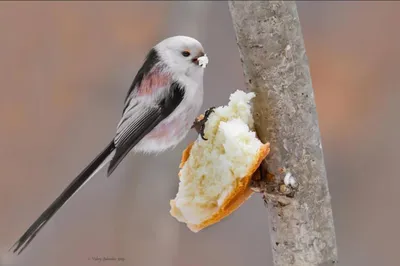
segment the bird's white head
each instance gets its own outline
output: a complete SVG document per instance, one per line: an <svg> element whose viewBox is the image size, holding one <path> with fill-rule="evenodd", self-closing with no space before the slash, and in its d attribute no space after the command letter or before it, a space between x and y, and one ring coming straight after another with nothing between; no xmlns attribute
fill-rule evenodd
<svg viewBox="0 0 400 266"><path fill-rule="evenodd" d="M173 72L178 73L183 73L188 76L193 76L191 75L199 76L197 75L203 76L204 70L208 63L208 58L204 51L202 44L197 40L193 38L185 36L175 36L166 39L157 44L155 47L161 59Z"/></svg>

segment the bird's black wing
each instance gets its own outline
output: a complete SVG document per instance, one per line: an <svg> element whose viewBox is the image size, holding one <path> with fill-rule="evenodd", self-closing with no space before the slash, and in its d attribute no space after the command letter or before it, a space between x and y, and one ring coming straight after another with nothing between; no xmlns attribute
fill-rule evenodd
<svg viewBox="0 0 400 266"><path fill-rule="evenodd" d="M140 87L142 80L146 78L146 74L147 76L153 68L161 61L157 52L154 48L152 48L147 55L141 67L137 73L130 87L125 99L126 104L130 97L132 97L134 90ZM127 105L125 105L123 112L125 112Z"/></svg>
<svg viewBox="0 0 400 266"><path fill-rule="evenodd" d="M127 107L117 131L117 134L114 140L115 146L115 153L108 167L108 175L109 177L119 164L135 145L147 134L153 129L163 120L171 114L181 102L184 97L184 88L178 82L173 82L167 91L166 95L161 98L154 104L150 105L145 102L131 100L129 107Z"/></svg>

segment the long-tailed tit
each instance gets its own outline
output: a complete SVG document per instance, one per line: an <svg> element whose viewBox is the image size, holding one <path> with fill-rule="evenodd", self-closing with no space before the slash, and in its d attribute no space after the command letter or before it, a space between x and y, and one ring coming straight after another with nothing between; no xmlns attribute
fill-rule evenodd
<svg viewBox="0 0 400 266"><path fill-rule="evenodd" d="M136 75L125 99L122 116L117 127L115 136L99 155L79 174L61 194L39 217L18 240L12 248L20 254L55 213L94 175L109 162L107 176L111 175L116 168L130 151L149 153L158 153L174 147L185 138L201 108L203 101L203 79L204 69L208 63L208 59L200 42L195 39L184 36L176 36L165 39L153 47L148 54L142 66Z"/></svg>

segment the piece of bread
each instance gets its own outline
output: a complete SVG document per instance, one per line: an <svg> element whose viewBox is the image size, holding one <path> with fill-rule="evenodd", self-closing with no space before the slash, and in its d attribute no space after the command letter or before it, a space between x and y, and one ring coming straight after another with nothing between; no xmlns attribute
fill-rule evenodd
<svg viewBox="0 0 400 266"><path fill-rule="evenodd" d="M197 232L219 221L233 212L245 202L254 193L248 186L254 173L262 161L269 154L269 143L264 144L257 138L253 129L254 125L250 102L255 95L238 90L231 95L229 105L215 108L208 118L204 132L207 140L203 140L200 136L183 151L179 174L179 188L175 199L170 201L171 209L169 213L179 221L185 223L191 231Z"/></svg>

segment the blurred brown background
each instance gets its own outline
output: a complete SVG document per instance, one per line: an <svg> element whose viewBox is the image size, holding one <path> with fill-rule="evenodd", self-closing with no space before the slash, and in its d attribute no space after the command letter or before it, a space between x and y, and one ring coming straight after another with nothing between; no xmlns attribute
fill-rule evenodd
<svg viewBox="0 0 400 266"><path fill-rule="evenodd" d="M130 84L148 49L158 41L168 36L182 34L197 38L202 42L210 58L205 78L205 98L203 109L227 103L230 92L243 88L242 72L227 4L223 2L170 2L0 2L0 9L0 117L1 121L0 156L1 175L0 188L0 265L37 266L97 265L89 258L112 256L125 258L121 265L150 266L158 264L175 266L254 265L272 265L266 213L260 198L255 196L229 218L201 233L193 234L169 215L169 201L177 191L177 168L182 150L195 136L194 132L172 152L156 156L128 156L111 178L105 178L103 171L74 196L44 228L22 255L13 258L7 251L15 241L76 175L112 138L122 110L122 103ZM297 2L314 85L333 205L341 265L361 266L398 265L397 244L400 218L397 195L400 182L397 166L398 161L400 98L399 62L400 58L399 2ZM100 265L118 264L109 260Z"/></svg>

